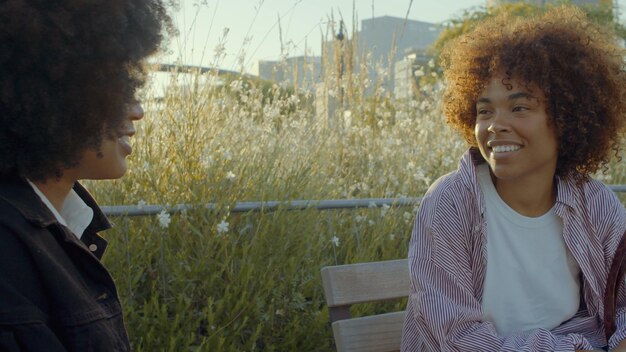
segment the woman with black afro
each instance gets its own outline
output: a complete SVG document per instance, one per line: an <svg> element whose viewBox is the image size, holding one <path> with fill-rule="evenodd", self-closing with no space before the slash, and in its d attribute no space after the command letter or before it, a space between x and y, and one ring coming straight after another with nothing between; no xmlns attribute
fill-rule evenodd
<svg viewBox="0 0 626 352"><path fill-rule="evenodd" d="M504 14L483 22L444 49L443 58L446 82L443 109L449 123L463 135L469 146L456 171L442 177L431 186L424 198L416 218L409 249L411 288L402 342L402 351L573 351L596 350L626 351L626 284L620 283L614 324L604 324L606 287L613 257L626 229L626 211L615 194L605 185L591 177L623 149L626 120L626 91L625 52L610 31L592 24L580 9L566 6L551 9L541 16L522 18Z"/></svg>
<svg viewBox="0 0 626 352"><path fill-rule="evenodd" d="M129 351L130 346L114 281L100 262L107 242L97 234L111 226L95 202L77 180L84 179L112 179L122 177L127 169L126 158L132 152L131 139L135 132L134 123L143 117L143 110L135 98L136 90L143 82L142 60L157 50L165 24L170 23L162 0L0 0L0 351Z"/></svg>

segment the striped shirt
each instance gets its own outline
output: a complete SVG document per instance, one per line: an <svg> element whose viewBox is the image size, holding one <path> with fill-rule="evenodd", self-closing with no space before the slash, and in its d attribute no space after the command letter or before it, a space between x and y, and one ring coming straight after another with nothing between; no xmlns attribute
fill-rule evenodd
<svg viewBox="0 0 626 352"><path fill-rule="evenodd" d="M557 199L553 210L563 221L563 235L565 243L580 267L582 274L581 308L575 316L554 329L537 329L507 336L499 336L492 323L484 321L481 306L487 259L484 203L477 178L471 149L463 156L458 170L437 180L426 193L416 218L409 250L409 267L411 278L411 288L402 340L402 351L570 351L600 348L607 345L602 325L604 288L613 254L626 227L626 211L614 193L602 183L592 180L579 187L572 179L557 179ZM617 330L608 343L611 349L626 337L626 287L622 287L617 300L618 308L616 319Z"/></svg>

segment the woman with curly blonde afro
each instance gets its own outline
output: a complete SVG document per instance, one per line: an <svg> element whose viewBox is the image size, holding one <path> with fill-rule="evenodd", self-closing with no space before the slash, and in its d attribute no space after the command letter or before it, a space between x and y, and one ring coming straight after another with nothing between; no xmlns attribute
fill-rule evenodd
<svg viewBox="0 0 626 352"><path fill-rule="evenodd" d="M402 343L402 351L568 351L601 350L626 351L626 285L622 282L617 299L616 330L607 340L602 322L604 293L611 262L626 226L626 211L614 193L590 175L606 166L612 157L619 158L626 126L626 90L625 53L610 30L592 25L582 10L562 5L532 18L521 18L503 14L487 20L446 47L441 55L446 82L443 109L449 123L461 133L470 146L461 159L458 170L439 179L428 191L418 212L410 243L409 258L412 291L409 299Z"/></svg>

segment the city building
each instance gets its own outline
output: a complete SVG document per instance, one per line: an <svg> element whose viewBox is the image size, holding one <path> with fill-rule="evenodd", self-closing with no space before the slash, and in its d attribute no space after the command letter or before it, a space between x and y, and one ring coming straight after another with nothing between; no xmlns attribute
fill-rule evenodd
<svg viewBox="0 0 626 352"><path fill-rule="evenodd" d="M406 75L409 70L405 55L413 53L416 58L424 59L428 48L435 42L444 27L438 24L390 16L384 16L361 20L361 30L355 34L353 38L342 38L342 45L336 45L337 40L323 43L323 56L327 59L323 63L322 70L336 70L336 65L332 62L342 55L337 55L336 50L354 50L351 56L354 64L360 64L364 59L368 72L368 77L372 83L368 89L367 94L372 94L375 86L379 85L389 92L394 92L395 83L400 82L406 86L404 78L400 80L395 78L396 71ZM397 63L402 67L394 68Z"/></svg>
<svg viewBox="0 0 626 352"><path fill-rule="evenodd" d="M322 73L321 68L321 58L313 56L297 56L295 57L290 57L280 61L274 61L260 60L258 63L258 77L265 80L269 80L284 85L292 86L299 91L308 91L313 92L315 88L315 84L319 82Z"/></svg>
<svg viewBox="0 0 626 352"><path fill-rule="evenodd" d="M394 67L394 91L393 91L395 99L402 99L407 100L412 98L415 96L418 89L418 82L420 75L424 75L424 69L432 58L425 51L412 48L406 50L403 58L395 62Z"/></svg>
<svg viewBox="0 0 626 352"><path fill-rule="evenodd" d="M369 58L368 66L370 79L381 81L386 89L391 92L395 92L394 85L400 81L394 77L396 72L408 73L407 67L393 68L398 61L402 67L408 61L404 58L408 52L413 57L427 62L429 59L425 57L426 50L434 43L443 29L443 26L437 24L388 16L384 16L362 20L358 40L359 53L365 51ZM381 77L377 68L392 68L385 77Z"/></svg>

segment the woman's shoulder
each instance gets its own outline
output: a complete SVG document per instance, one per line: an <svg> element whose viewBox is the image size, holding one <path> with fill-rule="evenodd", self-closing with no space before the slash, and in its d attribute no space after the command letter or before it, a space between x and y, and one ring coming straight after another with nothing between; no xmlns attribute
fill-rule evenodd
<svg viewBox="0 0 626 352"><path fill-rule="evenodd" d="M38 229L42 229L50 222L43 204L25 181L0 179L0 232L5 233L9 232L18 233L29 232Z"/></svg>
<svg viewBox="0 0 626 352"><path fill-rule="evenodd" d="M448 226L463 226L473 219L476 219L479 214L479 206L475 192L475 186L467 183L467 181L459 171L455 171L442 176L436 180L430 187L422 200L418 217L421 221L427 224L436 224Z"/></svg>
<svg viewBox="0 0 626 352"><path fill-rule="evenodd" d="M454 171L440 177L434 182L431 184L424 197L439 201L457 201L475 197L472 185L465 179L459 171Z"/></svg>
<svg viewBox="0 0 626 352"><path fill-rule="evenodd" d="M566 183L566 187L563 188L565 196L560 196L564 202L572 208L573 212L576 216L581 217L599 233L616 233L621 236L626 227L626 209L614 191L606 185L598 180L590 179L580 184L571 181Z"/></svg>
<svg viewBox="0 0 626 352"><path fill-rule="evenodd" d="M594 179L590 179L577 188L580 190L578 195L579 199L579 203L581 203L590 210L596 210L598 209L606 211L613 209L614 210L620 209L624 212L624 207L621 203L615 192L612 190L604 183Z"/></svg>

